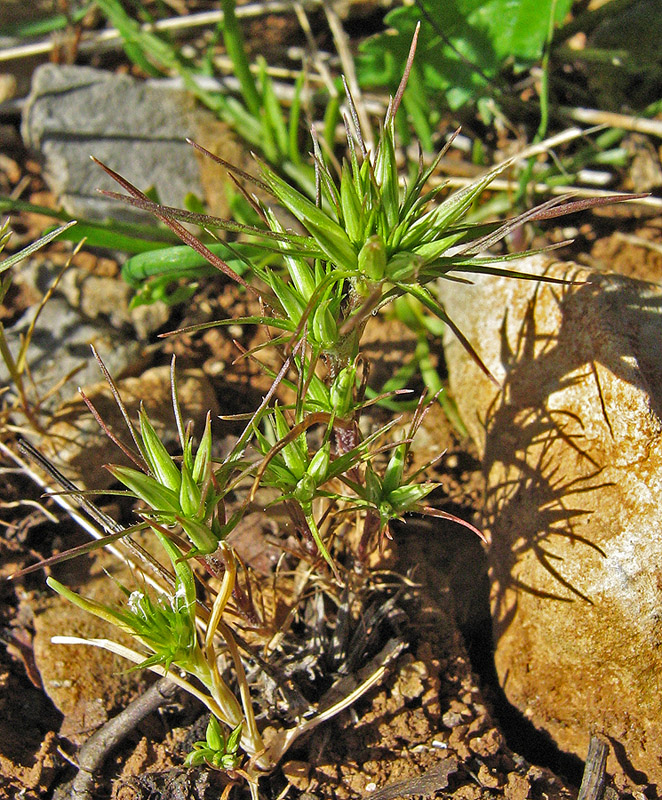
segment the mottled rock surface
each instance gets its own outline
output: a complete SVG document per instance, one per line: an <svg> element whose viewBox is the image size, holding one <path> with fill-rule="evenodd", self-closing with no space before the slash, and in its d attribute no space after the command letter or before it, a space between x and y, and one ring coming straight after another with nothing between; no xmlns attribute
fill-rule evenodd
<svg viewBox="0 0 662 800"><path fill-rule="evenodd" d="M34 327L27 353L27 360L32 378L42 396L74 375L76 379L67 384L66 394L70 394L75 390L69 387L97 381L100 370L91 356L90 345L94 345L111 372L116 375L121 374L131 362L140 362L142 348L140 343L121 333L100 318L93 324L73 309L62 296L52 296L42 309L35 324L36 306L28 311L6 332L10 350L17 356L22 338L27 335L33 323ZM9 373L4 362L0 361L0 383L10 382ZM10 394L14 391L10 384Z"/></svg>
<svg viewBox="0 0 662 800"><path fill-rule="evenodd" d="M448 340L447 355L452 389L465 423L482 451L485 479L485 524L491 535L490 564L497 673L509 699L538 727L547 731L563 749L584 756L591 732L604 733L612 743L608 768L623 786L662 783L662 364L660 360L662 290L658 286L614 275L592 273L576 265L554 263L544 257L533 257L517 264L519 270L582 282L564 286L480 276L472 287L446 282L440 291L448 313L465 333L502 388L497 390L455 340Z"/></svg>
<svg viewBox="0 0 662 800"><path fill-rule="evenodd" d="M224 157L231 161L239 159L238 146L226 127L209 112L199 108L190 94L155 81L138 81L126 75L118 75L87 67L47 65L35 70L31 91L23 114L22 131L26 144L40 153L45 162L45 175L51 188L70 214L89 219L115 218L133 221L150 219L146 214L99 195L98 189L118 190L117 184L89 159L93 155L143 190L154 188L161 202L167 205L181 206L187 193L209 200L215 213L223 213L224 193L218 189L220 170L214 169L211 179L205 173L210 162L199 157L185 139L189 137L214 150L222 141Z"/></svg>

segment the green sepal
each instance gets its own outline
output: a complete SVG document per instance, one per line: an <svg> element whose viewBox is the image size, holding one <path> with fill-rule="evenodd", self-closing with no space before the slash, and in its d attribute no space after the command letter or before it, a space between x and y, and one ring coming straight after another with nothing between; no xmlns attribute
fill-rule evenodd
<svg viewBox="0 0 662 800"><path fill-rule="evenodd" d="M303 195L291 187L262 163L261 168L263 177L276 197L307 229L314 238L321 249L333 263L348 269L356 269L356 253L345 231L323 211L315 205Z"/></svg>
<svg viewBox="0 0 662 800"><path fill-rule="evenodd" d="M206 750L202 748L197 748L197 742L194 746L194 750L187 754L184 760L184 766L189 767L195 767L200 766L207 761L207 756L208 754Z"/></svg>
<svg viewBox="0 0 662 800"><path fill-rule="evenodd" d="M327 476L330 459L330 442L326 441L313 457L305 473L311 477L317 487L324 483Z"/></svg>
<svg viewBox="0 0 662 800"><path fill-rule="evenodd" d="M426 483L402 486L391 492L388 496L388 501L397 515L402 514L410 510L425 497L431 493L439 484L432 482L426 482Z"/></svg>
<svg viewBox="0 0 662 800"><path fill-rule="evenodd" d="M200 489L193 479L186 464L182 464L179 498L179 504L182 512L185 517L197 517L200 513L202 497Z"/></svg>
<svg viewBox="0 0 662 800"><path fill-rule="evenodd" d="M227 740L226 745L226 752L229 754L236 754L241 740L242 729L243 727L243 723L240 723L230 734Z"/></svg>
<svg viewBox="0 0 662 800"><path fill-rule="evenodd" d="M219 723L215 716L211 715L206 731L206 742L208 747L212 750L217 751L221 750L225 751L226 747L226 743Z"/></svg>
<svg viewBox="0 0 662 800"><path fill-rule="evenodd" d="M331 385L329 396L331 408L338 419L346 419L350 414L354 405L354 392L356 384L356 366L343 368L338 374Z"/></svg>
<svg viewBox="0 0 662 800"><path fill-rule="evenodd" d="M116 465L107 465L107 469L115 478L123 484L138 498L142 500L155 512L175 513L179 511L179 498L177 493L166 487L150 476L132 468Z"/></svg>
<svg viewBox="0 0 662 800"><path fill-rule="evenodd" d="M307 461L307 455L299 440L299 437L293 441L288 443L281 451L285 464L297 480L301 478L306 471ZM279 406L274 406L274 422L278 439L281 440L290 433L290 429Z"/></svg>
<svg viewBox="0 0 662 800"><path fill-rule="evenodd" d="M203 480L211 463L212 447L212 442L211 419L209 414L206 420L205 428L195 458L192 469L192 479L196 484Z"/></svg>
<svg viewBox="0 0 662 800"><path fill-rule="evenodd" d="M384 476L382 487L383 496L388 496L399 487L402 480L406 455L406 445L403 444L396 447L389 460Z"/></svg>
<svg viewBox="0 0 662 800"><path fill-rule="evenodd" d="M360 274L370 281L379 281L383 279L385 275L387 262L386 251L383 240L377 235L373 235L364 244L358 254L358 269Z"/></svg>
<svg viewBox="0 0 662 800"><path fill-rule="evenodd" d="M271 273L269 277L269 282L272 289L278 298L286 315L292 323L296 326L299 322L303 314L305 306L293 289L284 282L280 276L275 273Z"/></svg>
<svg viewBox="0 0 662 800"><path fill-rule="evenodd" d="M342 215L345 226L350 239L354 243L360 242L364 234L363 220L364 214L361 200L355 186L350 169L349 163L343 162L342 173L340 184L340 192Z"/></svg>
<svg viewBox="0 0 662 800"><path fill-rule="evenodd" d="M387 226L389 229L397 225L399 214L399 177L394 148L394 139L395 133L392 119L384 129L380 138L378 151L374 167L375 179L380 190L382 211L385 213Z"/></svg>
<svg viewBox="0 0 662 800"><path fill-rule="evenodd" d="M374 471L371 464L368 462L365 473L365 493L369 502L375 506L378 506L382 498L382 484L379 478Z"/></svg>
<svg viewBox="0 0 662 800"><path fill-rule="evenodd" d="M141 407L139 414L141 437L149 466L154 476L161 484L174 491L179 492L181 477L180 472L163 444L159 438L145 410Z"/></svg>
<svg viewBox="0 0 662 800"><path fill-rule="evenodd" d="M209 555L213 553L218 549L219 539L207 524L197 520L176 516L176 519L192 543L193 547L186 556L187 559L200 555Z"/></svg>

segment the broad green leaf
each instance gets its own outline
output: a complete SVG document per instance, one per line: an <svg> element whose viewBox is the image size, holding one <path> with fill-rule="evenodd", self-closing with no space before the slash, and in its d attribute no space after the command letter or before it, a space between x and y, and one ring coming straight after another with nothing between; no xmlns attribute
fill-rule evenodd
<svg viewBox="0 0 662 800"><path fill-rule="evenodd" d="M468 101L476 100L487 88L493 95L499 84L501 70L513 61L516 70L530 66L541 58L547 35L553 0L420 0L423 11L415 4L396 8L387 15L385 21L390 31L373 37L363 44L357 66L360 80L364 85L388 85L394 90L401 77L416 24L422 22L416 61L416 70L431 104L435 96L444 95L449 106L455 110ZM556 0L555 19L557 24L562 21L572 5L572 0ZM416 91L420 102L424 96L419 84ZM413 83L408 92L413 92Z"/></svg>

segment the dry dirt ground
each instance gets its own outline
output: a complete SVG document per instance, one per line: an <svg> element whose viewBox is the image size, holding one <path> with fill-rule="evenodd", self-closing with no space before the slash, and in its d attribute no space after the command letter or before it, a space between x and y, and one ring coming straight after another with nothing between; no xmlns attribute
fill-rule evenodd
<svg viewBox="0 0 662 800"><path fill-rule="evenodd" d="M355 644L355 669L376 663L390 641L402 645L383 682L355 705L298 742L275 773L259 783L263 798L389 798L451 796L464 799L551 800L576 797L583 765L537 734L502 698L491 665L486 559L476 539L449 523L410 520L400 525L367 591L363 585L350 620L350 631L364 630ZM102 723L144 693L148 680L129 679L119 666L110 675L94 676L88 652L67 663L77 664L82 673L65 676L70 683L90 683L64 715L45 692L35 660L35 635L45 635L37 618L50 602L41 572L12 583L5 578L27 564L85 540L51 502L45 503L59 521L51 522L36 508L18 504L24 499L39 500L40 492L25 477L9 470L1 475L3 535L0 541L0 619L0 796L32 799L70 796L64 788L73 776L76 748ZM181 764L193 741L203 738L206 718L192 700L178 694L157 711L129 729L120 744L108 754L93 784L92 797L134 800L218 797L227 778L208 769L183 770ZM656 280L662 273L662 255L645 242L662 240L662 219L620 209L617 225L608 214L584 216L578 228L578 240L567 256L626 273L647 271ZM152 363L165 364L176 351L181 367L200 365L210 380L224 415L250 410L265 388L247 361L220 373L214 365L231 363L236 351L229 335L216 329L201 336L170 340L151 354ZM482 480L474 449L438 412L431 416L426 433L428 450L415 455L422 462L444 448L448 452L435 470L442 486L434 500L467 520L479 518ZM50 204L37 164L24 152L14 129L1 129L0 193L8 195L27 174L30 186L23 196L36 203ZM233 288L217 281L208 283L188 309L175 311L175 324L244 312ZM314 611L328 628L319 632L317 659L323 661L338 623L337 608L322 596L303 600L294 630L305 641L307 616ZM375 372L390 373L379 342L389 342L388 361L399 363L412 345L392 332L394 323L382 322L371 334ZM11 290L0 316L7 326L37 299L24 288ZM43 228L44 219L26 214L14 220L14 247L30 242ZM249 566L271 547L272 528L254 527L246 544ZM110 275L119 273L112 257L80 253L79 268ZM329 686L316 670L299 688L313 704ZM97 575L99 568L86 556L76 567L60 567L57 576ZM62 264L67 258L62 244L48 249L47 257ZM248 794L240 779L233 790L235 798ZM48 618L53 629L68 624L65 618ZM436 352L443 370L442 346L436 342Z"/></svg>
<svg viewBox="0 0 662 800"><path fill-rule="evenodd" d="M386 798L449 795L459 798L575 798L582 767L579 761L556 751L503 701L490 669L490 646L485 559L478 543L464 529L412 520L400 526L381 566L385 571L372 599L356 613L354 630L363 614L373 635L366 637L361 663L369 663L391 639L404 645L383 683L350 709L296 744L284 764L260 785L264 797ZM15 583L1 582L4 649L0 650L1 705L0 784L7 797L46 798L75 774L68 760L95 727L131 702L145 687L145 682L127 681L120 667L96 689L85 692L70 716L62 714L43 690L34 658L35 615L47 601L41 573ZM206 720L200 709L179 695L169 704L128 731L126 738L108 755L94 785L93 797L142 798L217 797L225 778L208 770L182 771L181 763L192 742L202 737ZM6 473L3 518L8 523L2 542L2 577L33 560L82 541L66 518L54 526L37 511L11 507L11 502L40 495L23 476ZM435 500L468 520L480 510L481 475L471 444L461 438L439 411L428 423L421 461L429 454L424 447L448 450L437 470L442 487ZM609 219L593 218L582 228L591 258L629 269L646 265L654 276L661 270L660 255L641 244L634 246L612 231ZM246 366L211 377L224 413L246 410L263 389L258 374ZM181 361L209 365L232 359L230 338L215 331L196 339L172 340L165 350L176 350ZM209 285L197 302L210 316L241 312L232 287ZM394 337L393 322L383 322L370 333L368 348L379 367L382 341L402 340L402 351L391 349L388 358L397 362L407 351L406 335ZM620 219L639 239L659 239L662 219ZM95 682L86 653L68 663L82 668L83 676L69 675L69 681ZM264 553L267 531L253 530L247 556ZM3 312L9 320L34 299L17 293ZM112 261L83 256L87 268L112 271ZM313 682L305 688L312 703L327 686ZM374 614L375 602L389 604L388 614ZM26 219L23 233L30 238L35 220ZM64 618L50 619L52 626L67 625L68 611ZM38 168L28 163L20 168L35 170L35 187L39 188ZM96 569L88 563L76 567L75 574ZM56 246L49 257L61 259ZM238 783L235 797L246 791Z"/></svg>

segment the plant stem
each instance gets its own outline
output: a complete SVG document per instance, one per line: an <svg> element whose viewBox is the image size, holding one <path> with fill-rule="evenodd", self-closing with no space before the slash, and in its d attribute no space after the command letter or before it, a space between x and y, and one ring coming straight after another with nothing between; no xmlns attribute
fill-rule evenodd
<svg viewBox="0 0 662 800"><path fill-rule="evenodd" d="M221 617L234 589L236 578L236 559L232 550L226 543L222 542L219 547L222 553L225 565L225 573L208 622L204 645L207 663L211 673L213 686L209 687L218 704L228 713L225 718L231 728L243 723L241 739L243 748L251 757L265 749L255 721L248 685L239 652L229 627L222 622ZM217 630L225 641L232 658L240 688L243 709L243 713L236 698L220 675L218 667L214 640ZM269 765L258 758L257 764L260 768L268 769Z"/></svg>
<svg viewBox="0 0 662 800"><path fill-rule="evenodd" d="M80 748L77 758L79 771L69 788L65 788L66 797L72 800L93 800L93 783L96 773L111 750L125 738L143 719L175 697L178 687L167 678L162 678L127 706L124 710L100 727Z"/></svg>

